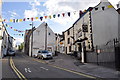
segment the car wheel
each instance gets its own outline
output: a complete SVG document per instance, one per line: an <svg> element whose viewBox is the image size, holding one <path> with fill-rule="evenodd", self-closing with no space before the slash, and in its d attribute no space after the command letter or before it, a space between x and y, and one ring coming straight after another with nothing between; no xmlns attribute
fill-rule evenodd
<svg viewBox="0 0 120 80"><path fill-rule="evenodd" d="M15 55L16 54L12 55L15 56Z"/></svg>
<svg viewBox="0 0 120 80"><path fill-rule="evenodd" d="M44 57L42 55L41 59L44 60Z"/></svg>

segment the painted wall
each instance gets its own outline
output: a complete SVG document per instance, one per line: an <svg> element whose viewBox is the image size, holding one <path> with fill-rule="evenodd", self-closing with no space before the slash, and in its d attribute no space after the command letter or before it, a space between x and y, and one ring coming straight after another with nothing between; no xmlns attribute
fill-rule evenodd
<svg viewBox="0 0 120 80"><path fill-rule="evenodd" d="M75 40L80 39L84 39L84 33L82 27L83 24L86 24L88 27L88 32L85 33L85 37L86 37L89 39L85 41L86 49L87 51L91 51L92 49L92 45L91 32L90 27L91 29L90 16L90 12L88 11L82 18L78 20L78 21L74 26L74 34ZM78 49L78 45L76 43L77 51L80 51Z"/></svg>
<svg viewBox="0 0 120 80"><path fill-rule="evenodd" d="M118 14L114 8L109 8L106 6L111 5L109 2L102 2L100 5L96 6L98 9L98 10L93 9L92 12L92 27L93 31L92 29L93 33L93 42L94 46L99 45L105 44L109 41L115 39L113 38L118 38ZM103 5L105 7L103 11L102 9Z"/></svg>
<svg viewBox="0 0 120 80"><path fill-rule="evenodd" d="M74 48L73 43L73 39L70 37L73 37L73 27L71 27L71 28L65 31L64 34L65 39L64 42L65 48L65 52L66 54L70 54L73 53ZM68 37L70 40L68 45ZM71 52L69 49L71 45ZM68 36L68 32L69 30L69 34Z"/></svg>
<svg viewBox="0 0 120 80"><path fill-rule="evenodd" d="M45 25L46 23L45 22L43 23L37 28L36 29L33 33L33 54L38 52L38 50L45 50ZM50 50L50 52L53 52L54 54L55 48L55 35L53 31L48 27L50 26L47 26L47 50ZM30 47L29 51L30 49L29 54L31 54L31 38L30 40ZM51 50L50 49L51 47Z"/></svg>

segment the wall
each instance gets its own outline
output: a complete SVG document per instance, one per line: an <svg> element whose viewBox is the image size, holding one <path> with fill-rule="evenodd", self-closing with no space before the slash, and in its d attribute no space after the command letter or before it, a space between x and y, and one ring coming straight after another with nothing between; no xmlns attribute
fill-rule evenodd
<svg viewBox="0 0 120 80"><path fill-rule="evenodd" d="M99 45L106 44L108 41L113 40L113 39L118 37L118 14L114 8L107 8L106 6L110 5L111 4L107 2L103 2L98 6L98 10L96 12L94 8L92 11L92 27L93 31L92 29L93 33L93 42L94 46ZM103 9L100 7L105 6L105 10L101 10Z"/></svg>
<svg viewBox="0 0 120 80"><path fill-rule="evenodd" d="M42 23L33 33L33 54L38 52L38 50L45 50L45 24L47 23ZM49 47L53 50L50 51L54 53L55 49L55 35L53 31L48 27L50 26L47 26L47 47ZM50 34L50 35L49 36L49 34ZM30 44L31 46L31 43Z"/></svg>
<svg viewBox="0 0 120 80"><path fill-rule="evenodd" d="M73 37L73 27L70 27L69 29L64 32L65 41L64 42L65 48L65 52L66 54L70 54L73 53L74 49L73 43L73 39L70 37ZM70 39L70 43L68 45L68 37ZM71 46L71 51L69 51L69 46ZM69 30L69 34L68 36L68 32Z"/></svg>
<svg viewBox="0 0 120 80"><path fill-rule="evenodd" d="M118 14L118 28L119 38L119 42L120 40L120 14Z"/></svg>
<svg viewBox="0 0 120 80"><path fill-rule="evenodd" d="M89 39L85 41L86 49L88 51L92 51L92 37L90 36L92 36L91 32L90 28L91 30L91 24L90 20L91 16L90 18L90 12L88 11L83 17L78 20L78 22L76 22L75 26L74 24L74 34L75 40L80 39L84 39L84 34L82 27L83 23L84 24L88 25L88 32L84 33L86 34L85 37L86 37ZM76 43L77 51L80 51L78 49L78 45ZM90 46L90 47L89 48L89 46Z"/></svg>
<svg viewBox="0 0 120 80"><path fill-rule="evenodd" d="M87 62L95 62L97 61L96 58L97 60L97 55L96 55L98 50L100 51L98 56L98 62L107 63L108 66L109 63L113 63L110 65L114 65L115 60L114 41L113 39L116 38L118 38L118 31L119 33L118 26L118 15L117 11L113 8L109 8L106 6L111 5L109 2L102 2L97 6L95 6L99 9L97 10L95 10L95 7L92 11L91 15L92 21L92 25L93 39L94 51L96 52L91 53L87 53ZM102 8L104 5L105 7L105 8L103 11ZM97 50L96 48L97 45Z"/></svg>

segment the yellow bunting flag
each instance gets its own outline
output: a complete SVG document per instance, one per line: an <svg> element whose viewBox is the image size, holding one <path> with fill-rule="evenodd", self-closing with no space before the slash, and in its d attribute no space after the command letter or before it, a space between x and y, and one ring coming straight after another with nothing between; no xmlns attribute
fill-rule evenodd
<svg viewBox="0 0 120 80"><path fill-rule="evenodd" d="M22 22L22 19L19 19L19 22Z"/></svg>
<svg viewBox="0 0 120 80"><path fill-rule="evenodd" d="M113 8L113 6L111 5L106 6L109 8Z"/></svg>
<svg viewBox="0 0 120 80"><path fill-rule="evenodd" d="M49 17L51 20L51 15Z"/></svg>
<svg viewBox="0 0 120 80"><path fill-rule="evenodd" d="M16 31L16 29L13 30Z"/></svg>
<svg viewBox="0 0 120 80"><path fill-rule="evenodd" d="M10 18L10 22L13 22L12 18L11 20Z"/></svg>
<svg viewBox="0 0 120 80"><path fill-rule="evenodd" d="M84 12L88 11L86 10L82 11Z"/></svg>
<svg viewBox="0 0 120 80"><path fill-rule="evenodd" d="M38 19L38 17L35 18Z"/></svg>

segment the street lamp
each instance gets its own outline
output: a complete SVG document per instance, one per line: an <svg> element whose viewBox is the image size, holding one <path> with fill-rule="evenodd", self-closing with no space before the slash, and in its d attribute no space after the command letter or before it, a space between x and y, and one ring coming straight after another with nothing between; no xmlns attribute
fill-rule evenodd
<svg viewBox="0 0 120 80"><path fill-rule="evenodd" d="M32 30L31 28L32 32L31 41L31 56L32 58L32 54L33 44L33 22L29 25L32 26Z"/></svg>
<svg viewBox="0 0 120 80"><path fill-rule="evenodd" d="M45 27L45 50L47 50L47 28L48 24L46 22Z"/></svg>

